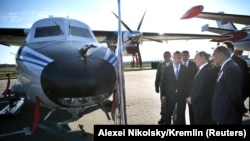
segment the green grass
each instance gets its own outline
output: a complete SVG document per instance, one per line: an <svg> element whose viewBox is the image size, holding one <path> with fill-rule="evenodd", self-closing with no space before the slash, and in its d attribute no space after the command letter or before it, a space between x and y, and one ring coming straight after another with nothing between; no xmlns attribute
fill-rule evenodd
<svg viewBox="0 0 250 141"><path fill-rule="evenodd" d="M134 68L130 67L124 67L124 71L135 71L146 70L150 70L152 68L150 67L144 67L143 65L142 69L139 67L132 67Z"/></svg>
<svg viewBox="0 0 250 141"><path fill-rule="evenodd" d="M16 78L16 68L14 67L8 67L4 68L0 68L0 79L7 79L7 76L5 75L10 74L10 78Z"/></svg>
<svg viewBox="0 0 250 141"><path fill-rule="evenodd" d="M142 70L140 67L131 67L131 65L124 65L123 67L125 72L126 71L134 71L147 70L152 69L150 64L145 64L142 66Z"/></svg>

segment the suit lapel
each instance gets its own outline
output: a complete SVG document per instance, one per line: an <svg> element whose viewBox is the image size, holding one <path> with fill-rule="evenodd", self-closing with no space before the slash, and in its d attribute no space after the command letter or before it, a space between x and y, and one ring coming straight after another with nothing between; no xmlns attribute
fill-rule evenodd
<svg viewBox="0 0 250 141"><path fill-rule="evenodd" d="M223 69L222 67L218 74L217 80L217 84L223 75L223 72L224 70L227 66L228 65L234 60L230 60L224 64Z"/></svg>

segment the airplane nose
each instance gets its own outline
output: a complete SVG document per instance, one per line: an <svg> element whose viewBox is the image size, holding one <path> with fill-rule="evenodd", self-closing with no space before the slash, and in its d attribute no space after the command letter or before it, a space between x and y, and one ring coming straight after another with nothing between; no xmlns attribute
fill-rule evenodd
<svg viewBox="0 0 250 141"><path fill-rule="evenodd" d="M47 65L42 72L41 77L41 84L45 94L53 101L59 98L87 97L100 95L102 94L111 93L114 89L116 81L116 73L114 67L107 61L103 59L97 59L89 58L83 61L78 58L73 59L69 59L64 61L55 61Z"/></svg>

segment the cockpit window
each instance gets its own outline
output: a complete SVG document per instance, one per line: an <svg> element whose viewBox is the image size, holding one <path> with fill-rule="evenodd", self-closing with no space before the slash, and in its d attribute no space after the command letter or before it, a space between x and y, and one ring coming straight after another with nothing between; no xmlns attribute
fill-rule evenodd
<svg viewBox="0 0 250 141"><path fill-rule="evenodd" d="M49 26L41 27L37 27L35 33L35 38L43 37L58 36L63 34L60 28L61 27L57 25L55 26Z"/></svg>
<svg viewBox="0 0 250 141"><path fill-rule="evenodd" d="M92 37L88 29L87 28L83 28L74 26L70 26L70 33L71 35L83 37L92 38Z"/></svg>

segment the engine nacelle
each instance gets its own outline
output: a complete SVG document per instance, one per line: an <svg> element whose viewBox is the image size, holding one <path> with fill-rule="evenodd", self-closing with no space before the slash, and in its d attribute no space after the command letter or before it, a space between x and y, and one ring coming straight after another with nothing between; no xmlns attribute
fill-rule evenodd
<svg viewBox="0 0 250 141"><path fill-rule="evenodd" d="M123 55L134 55L139 52L138 46L137 45L141 40L142 33L138 32L131 33L127 31L123 31L122 34L123 50ZM112 36L109 36L106 40L107 45L111 50L115 52L117 45L118 37L117 39L118 35L116 34L112 34Z"/></svg>
<svg viewBox="0 0 250 141"><path fill-rule="evenodd" d="M124 52L126 52L126 54L130 54L131 55L132 54L133 55L137 53L138 53L139 50L136 44L134 44L128 43L130 44L125 44L123 45L124 49Z"/></svg>

